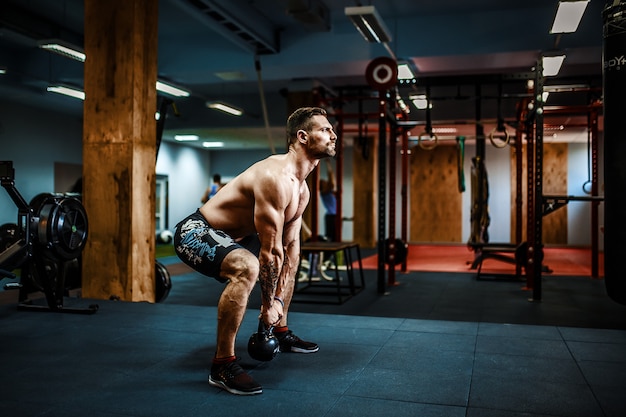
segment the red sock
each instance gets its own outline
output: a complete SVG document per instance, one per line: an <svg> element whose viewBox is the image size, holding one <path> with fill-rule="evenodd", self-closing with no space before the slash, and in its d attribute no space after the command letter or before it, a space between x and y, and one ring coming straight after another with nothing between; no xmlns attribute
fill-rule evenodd
<svg viewBox="0 0 626 417"><path fill-rule="evenodd" d="M278 327L274 327L273 333L284 333L288 331L288 326L276 326Z"/></svg>
<svg viewBox="0 0 626 417"><path fill-rule="evenodd" d="M212 361L214 364L218 364L218 365L232 362L236 360L236 356L230 356L228 357L222 358L218 358L214 357Z"/></svg>

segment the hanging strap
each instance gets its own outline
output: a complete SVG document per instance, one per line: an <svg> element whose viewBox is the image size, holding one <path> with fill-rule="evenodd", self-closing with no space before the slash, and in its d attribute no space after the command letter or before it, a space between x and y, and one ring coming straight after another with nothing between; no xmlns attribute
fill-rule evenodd
<svg viewBox="0 0 626 417"><path fill-rule="evenodd" d="M462 194L465 190L464 161L464 154L465 136L456 136L457 156L458 189Z"/></svg>

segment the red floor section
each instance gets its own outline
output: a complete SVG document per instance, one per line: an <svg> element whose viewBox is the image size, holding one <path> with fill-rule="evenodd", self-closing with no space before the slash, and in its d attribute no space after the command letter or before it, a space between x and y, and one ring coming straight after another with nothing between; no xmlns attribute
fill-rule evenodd
<svg viewBox="0 0 626 417"><path fill-rule="evenodd" d="M409 245L407 261L407 271L449 272L475 272L470 267L474 259L474 252L470 251L466 245ZM592 254L590 249L572 248L544 248L544 265L553 271L549 275L562 276L591 276ZM515 274L515 265L493 259L485 259L483 263L482 272L496 274ZM363 269L377 269L377 254L363 259ZM599 267L599 277L604 277L604 264L603 253L599 253L598 257ZM514 254L509 254L512 258Z"/></svg>

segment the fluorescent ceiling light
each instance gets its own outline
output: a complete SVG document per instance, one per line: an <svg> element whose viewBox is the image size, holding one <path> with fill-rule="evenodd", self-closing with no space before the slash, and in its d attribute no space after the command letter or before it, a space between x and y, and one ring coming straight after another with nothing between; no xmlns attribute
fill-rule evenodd
<svg viewBox="0 0 626 417"><path fill-rule="evenodd" d="M190 134L182 134L180 135L175 135L174 138L177 141L196 141L200 138L199 137L198 135Z"/></svg>
<svg viewBox="0 0 626 417"><path fill-rule="evenodd" d="M550 33L571 33L576 31L578 27L589 1L590 0L576 0L572 1L568 0L561 0L559 3L556 15Z"/></svg>
<svg viewBox="0 0 626 417"><path fill-rule="evenodd" d="M555 76L559 73L560 69L565 58L565 55L561 55L559 56L545 56L542 58L543 66L543 77Z"/></svg>
<svg viewBox="0 0 626 417"><path fill-rule="evenodd" d="M381 19L374 6L360 6L356 7L345 7L345 15L350 19L357 29L366 40L370 42L382 43L386 43L392 40L390 33L382 19Z"/></svg>
<svg viewBox="0 0 626 417"><path fill-rule="evenodd" d="M67 43L56 41L44 41L39 44L39 47L79 61L84 63L86 56L83 51L78 48ZM161 81L157 81L156 88L158 91L178 97L186 97L190 96L190 92L181 88L171 85Z"/></svg>
<svg viewBox="0 0 626 417"><path fill-rule="evenodd" d="M455 127L433 127L432 130L433 133L442 134L456 134L457 132L457 128Z"/></svg>
<svg viewBox="0 0 626 417"><path fill-rule="evenodd" d="M85 95L84 91L64 86L49 86L48 88L47 86L47 91L65 95L83 100L85 99Z"/></svg>
<svg viewBox="0 0 626 417"><path fill-rule="evenodd" d="M81 62L85 62L86 56L82 49L59 40L47 40L39 43L39 47L46 50L56 53L63 56L68 57Z"/></svg>
<svg viewBox="0 0 626 417"><path fill-rule="evenodd" d="M79 61L84 62L86 58L85 53L79 48L63 42L54 40L56 41L42 41L39 45L39 47ZM181 88L165 83L161 81L157 81L156 88L158 91L178 97L186 97L190 96L190 92Z"/></svg>
<svg viewBox="0 0 626 417"><path fill-rule="evenodd" d="M399 63L397 67L398 69L398 77L396 77L400 80L410 80L415 78L415 75L411 67L408 63Z"/></svg>
<svg viewBox="0 0 626 417"><path fill-rule="evenodd" d="M160 81L156 81L156 89L161 92L172 95L178 97L186 97L190 96L190 92L188 91Z"/></svg>
<svg viewBox="0 0 626 417"><path fill-rule="evenodd" d="M0 74L6 74L6 68L1 68L0 66Z"/></svg>
<svg viewBox="0 0 626 417"><path fill-rule="evenodd" d="M206 141L208 142L203 142L202 146L206 148L219 148L224 146L224 142L216 141L218 142L210 142Z"/></svg>
<svg viewBox="0 0 626 417"><path fill-rule="evenodd" d="M206 105L209 108L217 110L233 115L237 116L241 116L244 112L242 110L231 105L220 102L207 102Z"/></svg>
<svg viewBox="0 0 626 417"><path fill-rule="evenodd" d="M231 71L229 72L217 72L213 74L224 81L242 81L247 80L247 78L246 74L240 71Z"/></svg>
<svg viewBox="0 0 626 417"><path fill-rule="evenodd" d="M427 108L428 106L428 101L426 95L413 95L415 96L410 96L410 99L413 103L417 109L422 110ZM432 109L432 104L431 107Z"/></svg>

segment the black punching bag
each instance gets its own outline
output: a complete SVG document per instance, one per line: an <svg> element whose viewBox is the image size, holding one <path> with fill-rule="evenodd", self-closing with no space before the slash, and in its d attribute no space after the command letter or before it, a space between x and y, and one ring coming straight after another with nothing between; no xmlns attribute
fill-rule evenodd
<svg viewBox="0 0 626 417"><path fill-rule="evenodd" d="M604 129L605 216L604 239L605 263L605 283L608 295L616 302L626 305L626 135L626 130L624 126L624 116L626 112L626 2L622 0L609 0L603 12L604 31L603 60Z"/></svg>

